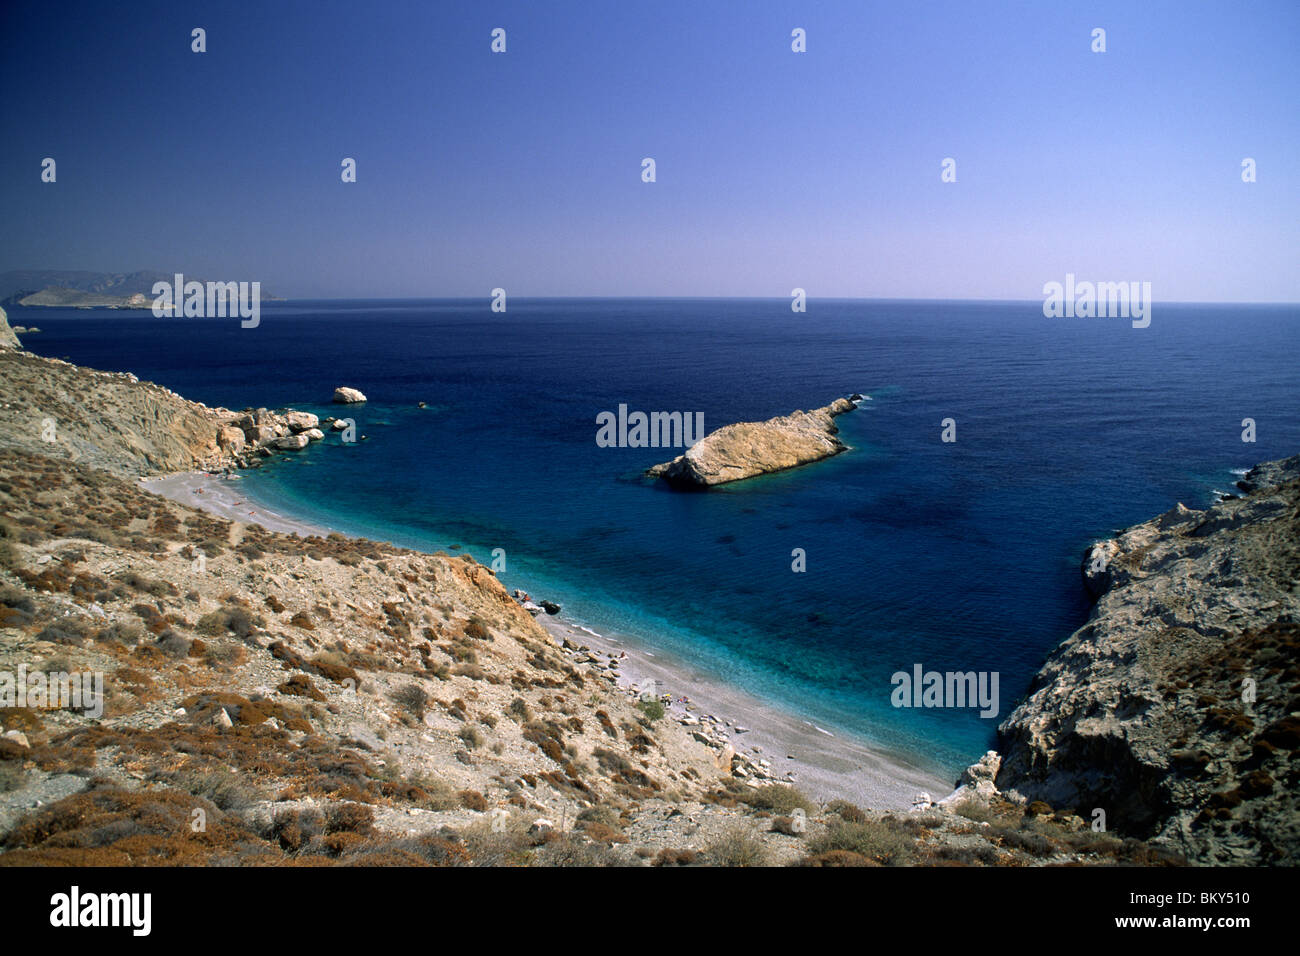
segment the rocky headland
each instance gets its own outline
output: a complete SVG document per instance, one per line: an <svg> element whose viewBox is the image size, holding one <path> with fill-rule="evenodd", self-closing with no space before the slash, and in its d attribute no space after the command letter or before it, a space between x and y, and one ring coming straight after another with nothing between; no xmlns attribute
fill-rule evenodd
<svg viewBox="0 0 1300 956"><path fill-rule="evenodd" d="M1295 865L1300 859L1300 492L1300 456L1255 467L1237 484L1241 494L1200 511L1182 506L1091 546L1082 563L1083 584L1097 600L1089 621L1052 652L1024 699L999 727L999 750L968 770L959 799L978 792L985 800L999 794L1021 803L1038 802L1091 820L1101 818L1109 829L1174 851L1197 863Z"/></svg>
<svg viewBox="0 0 1300 956"><path fill-rule="evenodd" d="M645 472L648 477L659 478L678 486L704 488L789 469L827 458L845 451L847 447L838 437L835 417L857 408L852 398L840 398L826 406L808 411L798 411L761 422L742 422L724 426L710 433L672 461L653 466Z"/></svg>
<svg viewBox="0 0 1300 956"><path fill-rule="evenodd" d="M320 419L315 414L287 409L272 411L264 408L236 411L189 401L168 389L128 373L96 371L24 351L0 309L0 373L5 385L0 403L0 448L65 458L124 477L190 470L218 471L257 466L278 453L299 450L324 437ZM326 419L324 425L332 428L334 419Z"/></svg>

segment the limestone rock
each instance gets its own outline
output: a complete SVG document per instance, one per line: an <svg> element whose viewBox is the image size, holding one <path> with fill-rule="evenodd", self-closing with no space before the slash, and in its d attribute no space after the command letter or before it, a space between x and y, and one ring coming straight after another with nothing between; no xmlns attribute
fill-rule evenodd
<svg viewBox="0 0 1300 956"><path fill-rule="evenodd" d="M254 424L247 427L244 432L247 442L252 445L258 445L267 444L273 441L277 438L276 431L273 425L267 424Z"/></svg>
<svg viewBox="0 0 1300 956"><path fill-rule="evenodd" d="M957 782L961 785L970 787L979 795L985 798L991 798L997 794L995 783L998 772L1001 766L1001 757L996 751L990 750L985 753L978 762L967 767Z"/></svg>
<svg viewBox="0 0 1300 956"><path fill-rule="evenodd" d="M726 772L730 771L732 763L737 754L733 744L727 743L722 748L714 757L714 763L716 768L721 771Z"/></svg>
<svg viewBox="0 0 1300 956"><path fill-rule="evenodd" d="M838 431L833 418L858 407L847 398L841 398L827 406L809 411L799 411L762 422L745 422L724 426L704 437L676 459L650 468L646 474L680 486L707 487L792 468L838 454L848 447L836 437Z"/></svg>
<svg viewBox="0 0 1300 956"><path fill-rule="evenodd" d="M244 449L246 442L245 433L239 428L232 426L222 426L217 432L217 442L220 447L232 454L238 454Z"/></svg>
<svg viewBox="0 0 1300 956"><path fill-rule="evenodd" d="M349 404L367 402L366 396L359 390L347 387L339 387L334 390L333 401L337 403Z"/></svg>
<svg viewBox="0 0 1300 956"><path fill-rule="evenodd" d="M7 316L3 308L0 308L0 349L21 349L22 345L13 330L9 325L7 320Z"/></svg>
<svg viewBox="0 0 1300 956"><path fill-rule="evenodd" d="M288 411L284 417L288 428L294 433L304 432L318 427L319 419L317 415L298 411Z"/></svg>
<svg viewBox="0 0 1300 956"><path fill-rule="evenodd" d="M937 806L947 809L953 809L972 800L987 805L991 800L1000 795L995 781L1002 762L998 752L991 750L985 753L978 762L967 767L959 777L957 789L947 797L937 802Z"/></svg>

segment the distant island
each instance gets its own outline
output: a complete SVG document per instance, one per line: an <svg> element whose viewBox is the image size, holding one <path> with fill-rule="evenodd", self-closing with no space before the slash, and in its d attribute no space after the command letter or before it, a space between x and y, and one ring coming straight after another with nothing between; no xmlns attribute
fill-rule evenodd
<svg viewBox="0 0 1300 956"><path fill-rule="evenodd" d="M152 310L154 299L153 289L156 282L171 282L175 274L152 271L139 271L128 273L109 273L71 270L12 270L0 274L0 305L24 307L139 309ZM263 293L262 299L267 302L279 298Z"/></svg>

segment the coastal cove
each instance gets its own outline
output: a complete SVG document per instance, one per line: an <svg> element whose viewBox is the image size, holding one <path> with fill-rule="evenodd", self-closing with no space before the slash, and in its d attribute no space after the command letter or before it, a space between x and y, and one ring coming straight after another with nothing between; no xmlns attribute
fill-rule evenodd
<svg viewBox="0 0 1300 956"><path fill-rule="evenodd" d="M788 778L807 794L821 800L846 799L882 809L906 809L919 792L937 798L951 791L954 781L916 764L908 754L887 752L848 733L830 731L805 718L764 701L630 635L600 633L562 613L558 618L543 614L536 619L555 641L585 646L617 665L617 684L630 692L641 692L652 680L657 691L674 699L665 709L676 720L691 714L716 714L736 749L756 760L769 760L778 779ZM232 521L260 524L268 530L303 536L337 534L340 530L292 515L260 500L247 486L253 483L195 471L142 479L142 489Z"/></svg>
<svg viewBox="0 0 1300 956"><path fill-rule="evenodd" d="M458 545L486 564L497 547L508 556L501 582L559 602L567 621L630 642L846 737L851 733L920 766L924 775L949 782L984 751L1049 651L1081 624L1089 607L1078 573L1079 557L1090 542L1183 501L1199 508L1232 482L1231 470L1290 453L1300 441L1288 404L1294 389L1295 324L1285 308L1169 306L1147 330L1043 319L1038 303L819 303L795 324L781 302L710 300L512 301L508 316L491 316L480 302L268 304L256 331L214 322L17 310L12 320L44 329L27 347L92 367L127 370L208 404L290 406L325 416L334 386L355 384L371 401L350 411L370 441L342 448L332 436L231 484L260 507L344 532L431 551ZM872 397L838 423L849 452L799 469L718 488L704 496L678 493L640 478L663 454L595 445L595 414L620 405L701 412L711 427L812 408L852 391ZM969 709L894 709L889 675L919 663L934 669L1001 673L1001 707L991 720ZM1243 445L1235 420L1219 421L1225 403L1262 422L1259 445ZM1217 372L1230 357L1233 367L1258 369L1259 386L1242 402L1239 385ZM940 421L957 419L958 442L940 443ZM791 571L794 548L807 551L808 572Z"/></svg>

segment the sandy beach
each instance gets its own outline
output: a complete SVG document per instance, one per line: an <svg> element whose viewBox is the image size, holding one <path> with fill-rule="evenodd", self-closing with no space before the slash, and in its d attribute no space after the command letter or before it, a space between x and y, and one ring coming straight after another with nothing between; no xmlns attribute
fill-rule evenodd
<svg viewBox="0 0 1300 956"><path fill-rule="evenodd" d="M279 513L248 497L244 492L242 479L225 477L204 472L186 472L141 479L141 488L177 502L204 510L225 519L247 523L256 523L271 531L306 536L331 534L334 529Z"/></svg>
<svg viewBox="0 0 1300 956"><path fill-rule="evenodd" d="M633 695L654 681L656 693L672 695L673 703L666 707L666 719L716 717L715 728L726 736L739 753L769 761L774 778L788 779L806 795L817 800L843 799L873 809L907 809L920 791L940 800L954 789L954 782L908 763L904 757L827 730L720 681L682 661L669 657L634 639L600 634L565 619L563 615L540 615L537 620L556 641L587 647L596 656L618 659L617 684ZM334 529L271 510L245 493L241 481L199 471L141 479L141 486L148 491L232 521L255 523L273 531L304 536L330 534Z"/></svg>

